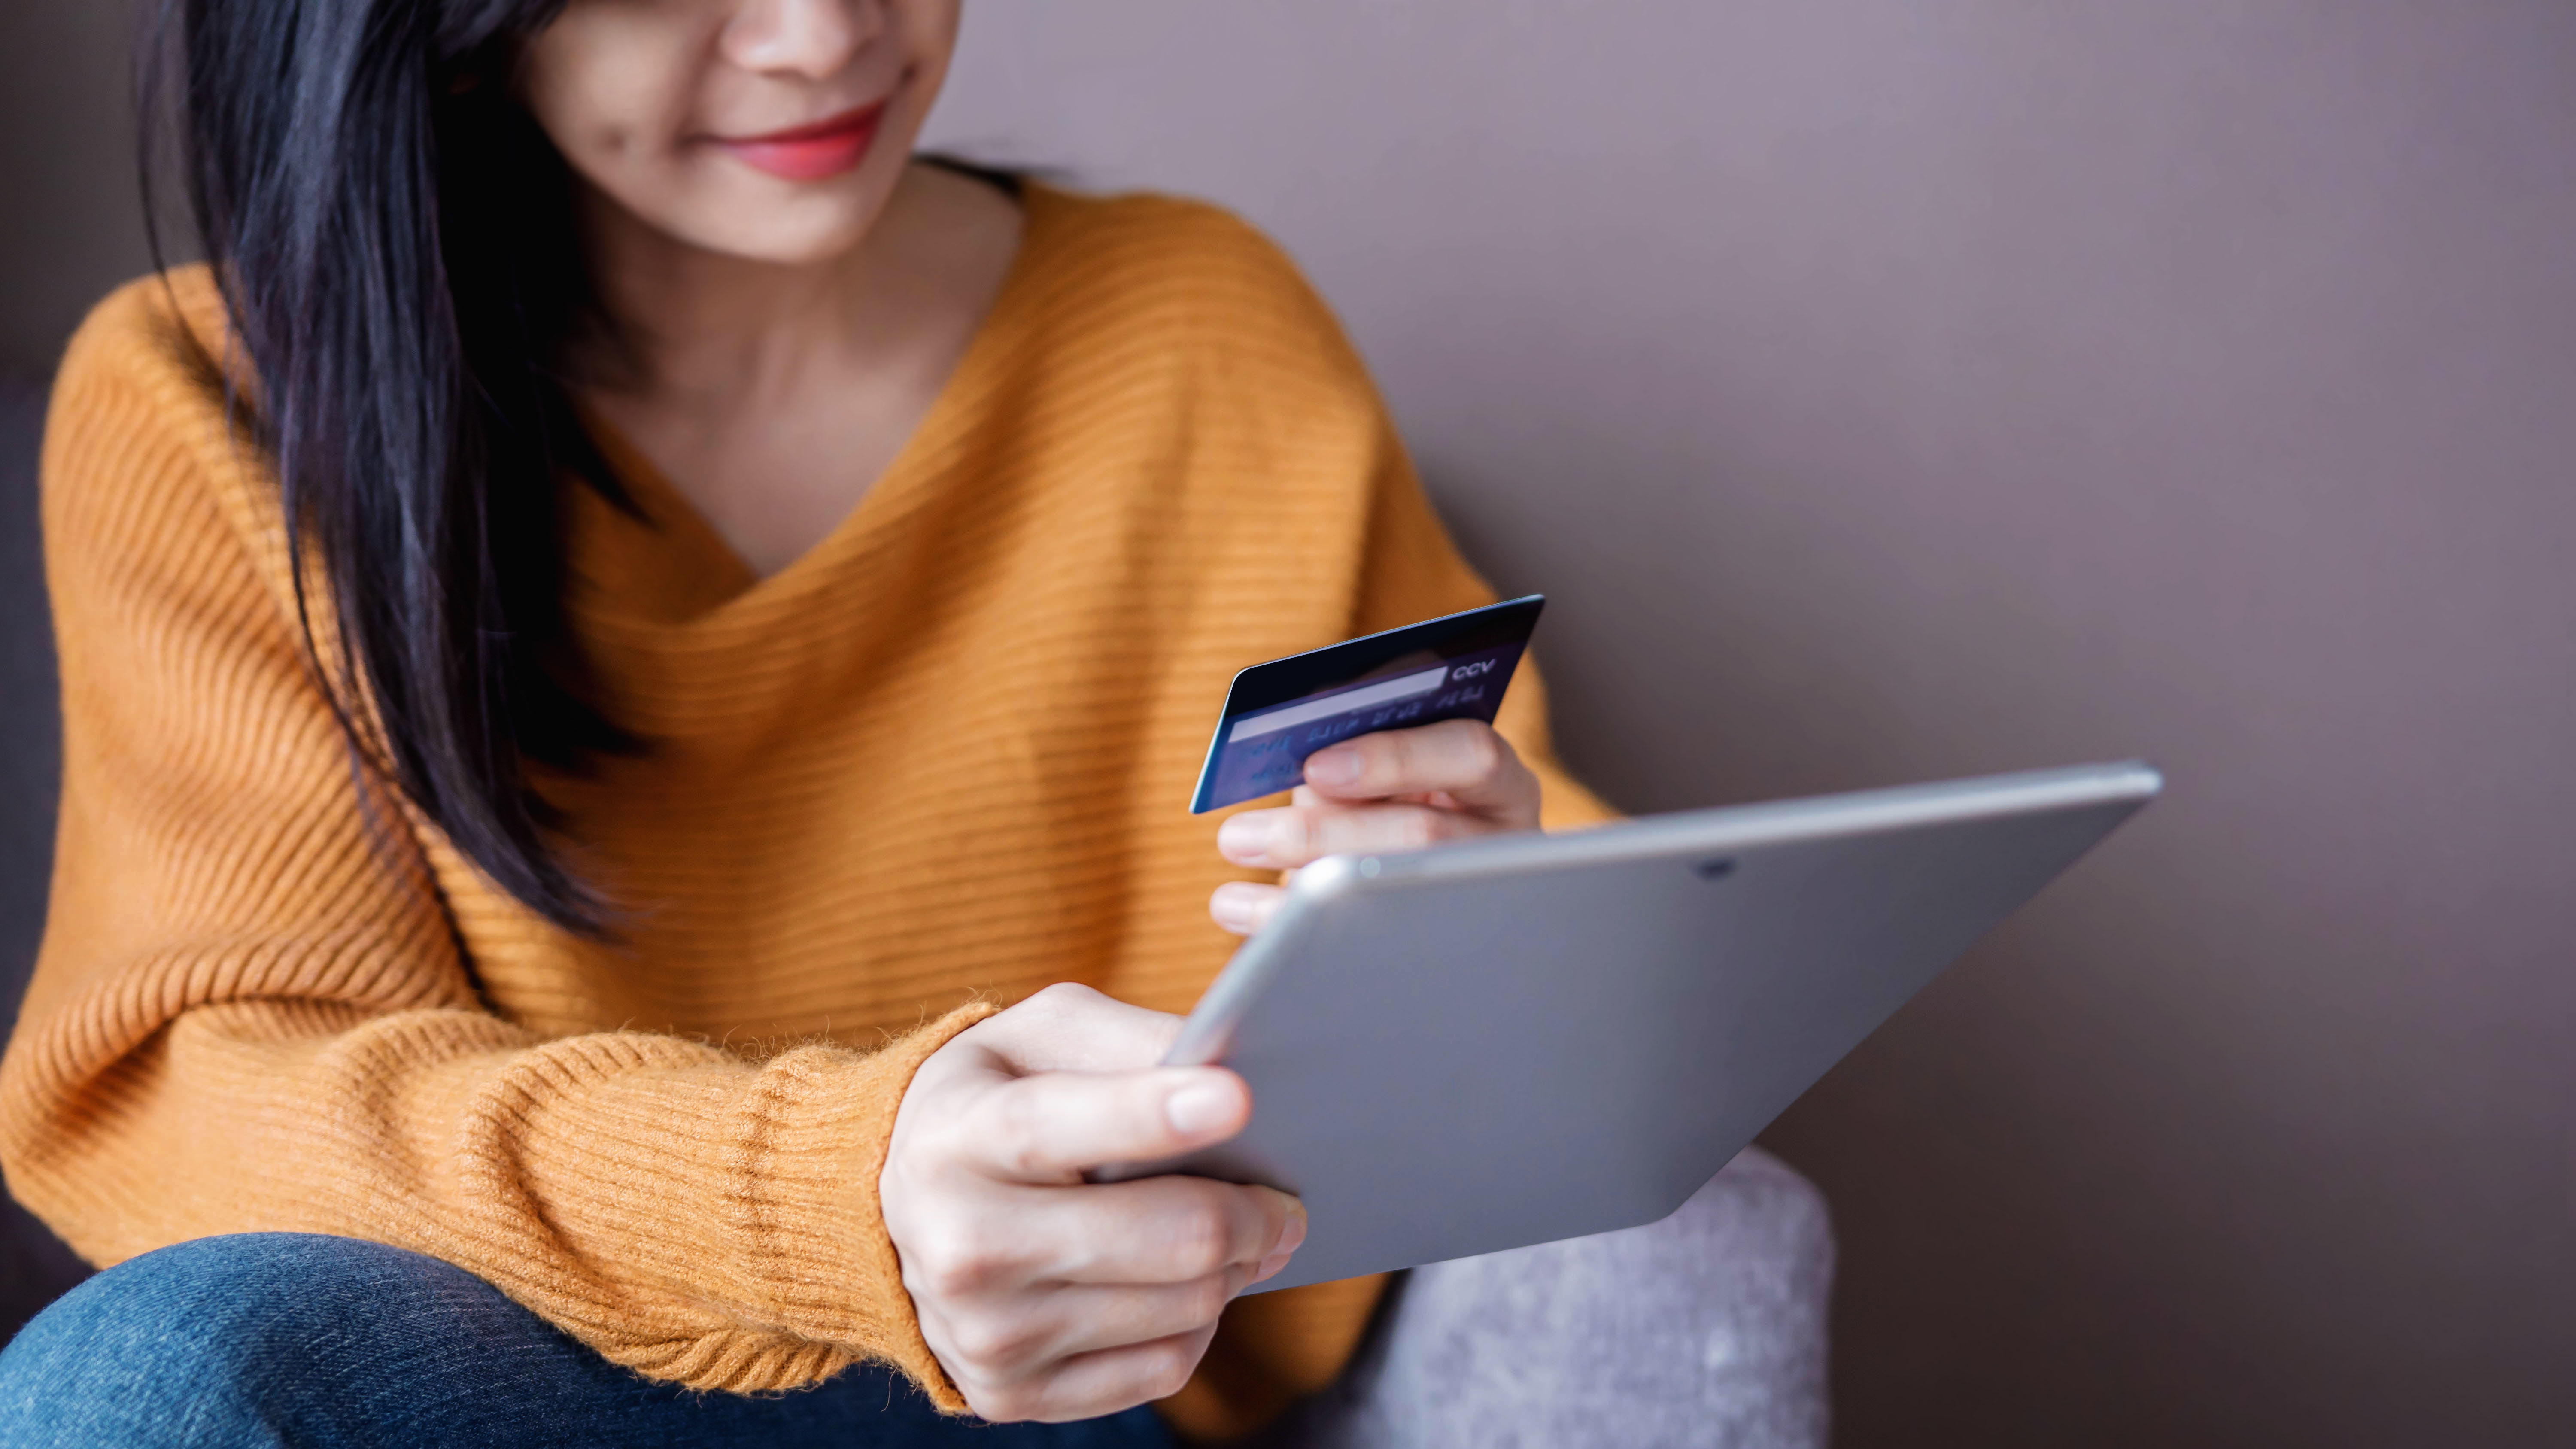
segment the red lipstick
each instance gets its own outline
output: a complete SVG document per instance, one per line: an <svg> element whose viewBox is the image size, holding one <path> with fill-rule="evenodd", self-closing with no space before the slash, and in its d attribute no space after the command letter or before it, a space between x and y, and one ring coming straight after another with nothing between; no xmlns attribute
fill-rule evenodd
<svg viewBox="0 0 2576 1449"><path fill-rule="evenodd" d="M887 104L882 101L804 126L743 138L715 137L713 142L752 168L789 180L813 182L842 174L858 166L868 152Z"/></svg>

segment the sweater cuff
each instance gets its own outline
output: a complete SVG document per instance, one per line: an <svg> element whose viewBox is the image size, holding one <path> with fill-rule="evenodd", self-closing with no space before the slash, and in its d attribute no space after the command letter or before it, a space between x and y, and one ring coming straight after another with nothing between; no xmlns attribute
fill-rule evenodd
<svg viewBox="0 0 2576 1449"><path fill-rule="evenodd" d="M749 1135L749 1241L783 1328L799 1336L839 1345L862 1345L912 1380L943 1413L963 1414L968 1406L926 1343L902 1276L899 1256L884 1224L878 1188L902 1098L920 1064L962 1031L1000 1010L991 1002L964 1005L862 1058L832 1047L799 1048L772 1060L763 1069L768 1120Z"/></svg>

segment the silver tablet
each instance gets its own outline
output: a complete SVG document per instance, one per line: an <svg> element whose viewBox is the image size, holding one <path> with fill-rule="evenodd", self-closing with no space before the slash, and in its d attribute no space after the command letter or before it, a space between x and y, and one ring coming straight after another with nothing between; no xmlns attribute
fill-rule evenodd
<svg viewBox="0 0 2576 1449"><path fill-rule="evenodd" d="M1192 1012L1168 1061L1224 1064L1245 1076L1255 1096L1254 1120L1237 1140L1187 1158L1108 1170L1103 1180L1181 1171L1273 1185L1303 1197L1310 1237L1268 1291L1634 1226L1670 1214L1815 1081L1963 952L2160 790L2155 769L2127 762L1651 817L1580 832L1499 838L1400 854L1329 858L1300 873L1270 926L1240 949Z"/></svg>

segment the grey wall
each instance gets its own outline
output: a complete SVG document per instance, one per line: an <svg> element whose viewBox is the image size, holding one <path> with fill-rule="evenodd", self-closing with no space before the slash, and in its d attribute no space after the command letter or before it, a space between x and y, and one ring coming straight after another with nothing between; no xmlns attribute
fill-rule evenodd
<svg viewBox="0 0 2576 1449"><path fill-rule="evenodd" d="M124 60L129 31L126 0L0 0L0 234L0 997L0 1023L12 1022L41 927L59 760L51 646L44 610L35 521L34 463L43 395L32 383L50 373L63 340L96 296L147 265L133 192ZM86 1270L43 1226L12 1201L0 1203L0 1338Z"/></svg>
<svg viewBox="0 0 2576 1449"><path fill-rule="evenodd" d="M1305 0L1293 5L978 0L940 138L994 155L1223 198L1284 237L1352 323L1464 541L1503 586L1552 594L1542 645L1575 763L1627 807L1656 809L2140 752L2169 768L2174 793L1912 1007L1793 1110L1768 1139L1831 1193L1845 1246L1836 1367L1844 1444L2563 1443L2576 1418L2576 890L2576 488L2576 9L2559 0L1916 0ZM115 116L117 8L105 0L16 0L0 14L0 362L41 365L85 299L137 265Z"/></svg>
<svg viewBox="0 0 2576 1449"><path fill-rule="evenodd" d="M37 526L37 458L42 398L35 388L0 378L0 1031L12 1025L41 934L53 846L54 802L59 790L59 737L55 666L45 604ZM87 1266L14 1200L0 1200L0 1342L48 1302L87 1275Z"/></svg>
<svg viewBox="0 0 2576 1449"><path fill-rule="evenodd" d="M148 266L134 193L125 58L131 33L128 0L0 0L0 997L0 1023L12 1022L41 926L52 840L51 807L59 769L51 642L44 612L35 520L34 463L43 395L32 383L50 374L64 338L99 294ZM13 1202L0 1202L0 1339L87 1271L62 1244Z"/></svg>
<svg viewBox="0 0 2576 1449"><path fill-rule="evenodd" d="M1623 0L1303 0L1297 4L979 0L939 133L953 145L1226 199L1283 237L1350 321L1463 539L1505 588L1551 594L1541 639L1572 759L1626 807L1656 809L2141 752L2169 768L2173 794L1894 1022L1799 1105L1766 1139L1828 1189L1845 1243L1836 1369L1845 1444L2569 1443L2576 1405L2576 631L2576 7L2559 0Z"/></svg>
<svg viewBox="0 0 2576 1449"><path fill-rule="evenodd" d="M38 379L50 374L63 341L99 295L149 267L134 184L127 65L134 0L6 0L0 6L0 369L0 373Z"/></svg>

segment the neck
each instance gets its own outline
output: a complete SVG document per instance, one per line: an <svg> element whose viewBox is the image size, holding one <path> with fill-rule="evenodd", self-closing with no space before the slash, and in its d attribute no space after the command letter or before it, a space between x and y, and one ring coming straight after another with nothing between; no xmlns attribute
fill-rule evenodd
<svg viewBox="0 0 2576 1449"><path fill-rule="evenodd" d="M587 257L601 305L612 323L611 341L585 370L604 391L659 399L720 401L788 386L807 368L863 344L872 313L871 283L884 268L878 255L897 206L892 202L870 235L847 252L810 263L771 263L708 251L671 236L594 192L585 196Z"/></svg>

